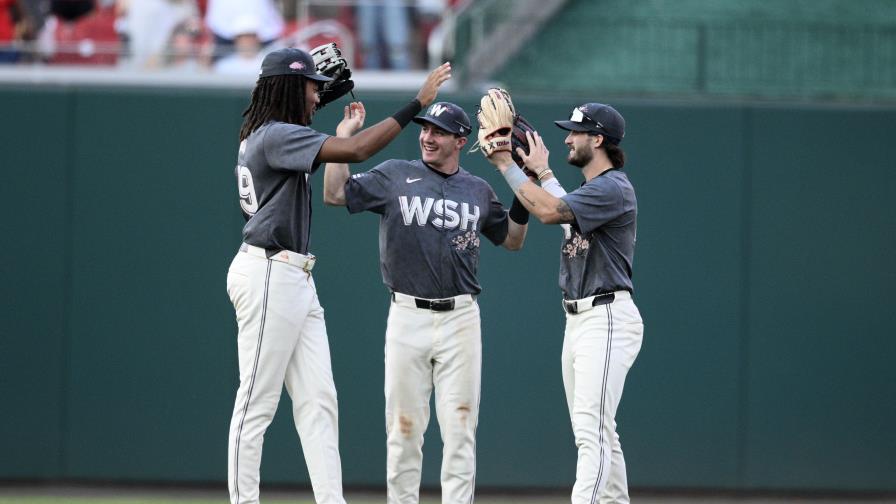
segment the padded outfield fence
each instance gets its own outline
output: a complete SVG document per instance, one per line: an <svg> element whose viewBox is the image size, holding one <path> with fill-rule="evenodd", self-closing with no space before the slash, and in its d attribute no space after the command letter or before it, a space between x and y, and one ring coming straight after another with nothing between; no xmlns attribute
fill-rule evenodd
<svg viewBox="0 0 896 504"><path fill-rule="evenodd" d="M630 2L626 0L568 0L542 25L535 36L522 43L491 78L506 85L513 92L535 92L547 95L565 92L607 95L716 98L749 97L766 99L889 102L896 100L896 6L886 0L864 0L858 3L841 0L712 2L704 0L659 0L648 2ZM502 58L506 44L489 36L509 26L510 32L527 30L527 24L543 22L521 17L521 4L510 0L482 0L459 14L453 39L456 62L465 63L470 55L484 50L488 59Z"/></svg>
<svg viewBox="0 0 896 504"><path fill-rule="evenodd" d="M663 105L617 101L627 120L628 171L638 192L640 215L635 271L636 297L646 324L644 347L629 377L618 420L632 485L636 488L896 492L894 373L896 314L888 305L896 275L892 262L896 173L888 146L896 111L891 108L773 106L738 103ZM2 334L0 395L7 407L0 419L0 480L222 482L226 475L226 435L237 377L234 318L224 290L225 271L239 243L241 223L233 177L239 116L247 101L248 91L119 89L90 86L9 86L0 87L5 172ZM525 249L513 254L486 245L481 260L484 366L477 483L484 488L560 488L572 484L575 454L561 383L559 358L563 319L557 285L559 230L532 222ZM321 173L314 177L315 202L312 250L321 258L314 273L326 312L341 410L341 438L346 485L379 488L384 478L383 371L382 345L388 297L378 275L376 217L321 207ZM266 483L305 484L307 479L285 402L267 436L263 472ZM563 132L551 125L587 96L540 99L517 95L517 105L546 138L559 179L570 189L579 183L577 171L563 168ZM479 155L463 156L462 165L490 181L502 199L510 200L505 183ZM419 155L414 125L392 146L358 171L388 158ZM392 113L407 96L364 93L370 120ZM425 447L424 484L438 484L439 441L433 425ZM333 131L337 111L325 109L316 119L321 130ZM472 110L476 96L445 96Z"/></svg>
<svg viewBox="0 0 896 504"><path fill-rule="evenodd" d="M857 100L896 100L896 25L884 27L871 25L844 26L836 24L731 22L706 23L682 21L616 19L590 34L588 45L575 44L590 21L570 19L565 23L553 23L539 36L552 39L554 43L543 50L526 51L497 75L498 79L523 89L582 91L595 89L602 93L638 95L669 93L688 95ZM587 54L602 47L615 47L596 56ZM553 72L532 71L532 68L556 68Z"/></svg>

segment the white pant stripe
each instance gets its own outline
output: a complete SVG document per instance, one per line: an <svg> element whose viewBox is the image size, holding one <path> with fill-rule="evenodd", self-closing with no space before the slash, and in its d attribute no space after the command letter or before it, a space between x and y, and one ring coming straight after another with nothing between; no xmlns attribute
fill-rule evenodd
<svg viewBox="0 0 896 504"><path fill-rule="evenodd" d="M604 467L604 431L603 427L605 410L606 387L607 387L613 331L613 321L612 317L611 304L605 305L608 319L608 335L607 339L605 363L604 367L599 420L599 444L600 462L597 477L592 494L591 503L595 504L598 494L598 490L603 473Z"/></svg>
<svg viewBox="0 0 896 504"><path fill-rule="evenodd" d="M265 282L265 287L261 320L260 324L258 340L250 385L246 400L244 406L236 441L234 448L235 452L234 461L234 488L236 489L237 503L239 504L239 449L243 426L251 398L257 372L259 359L261 354L261 347L263 338L264 328L267 310L267 304L271 267L271 261L268 260Z"/></svg>

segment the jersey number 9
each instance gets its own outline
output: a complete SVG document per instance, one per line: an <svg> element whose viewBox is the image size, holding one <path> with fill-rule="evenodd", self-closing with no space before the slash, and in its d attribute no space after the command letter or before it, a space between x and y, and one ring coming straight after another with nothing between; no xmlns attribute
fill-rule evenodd
<svg viewBox="0 0 896 504"><path fill-rule="evenodd" d="M246 166L238 166L237 170L238 188L240 200L240 206L245 213L251 216L257 212L258 208L258 203L251 172Z"/></svg>

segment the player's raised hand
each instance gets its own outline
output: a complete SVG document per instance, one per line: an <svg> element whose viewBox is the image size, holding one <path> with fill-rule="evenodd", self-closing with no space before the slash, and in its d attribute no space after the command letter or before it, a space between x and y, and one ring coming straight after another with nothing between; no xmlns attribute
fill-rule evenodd
<svg viewBox="0 0 896 504"><path fill-rule="evenodd" d="M540 174L541 172L549 167L548 160L549 156L549 152L537 131L529 132L527 130L526 135L529 147L529 155L521 148L517 148L516 153L521 158L528 169L536 174Z"/></svg>
<svg viewBox="0 0 896 504"><path fill-rule="evenodd" d="M336 137L348 138L363 127L366 116L366 111L362 102L352 102L348 105L344 107L344 117L336 127Z"/></svg>
<svg viewBox="0 0 896 504"><path fill-rule="evenodd" d="M445 62L430 73L417 95L416 98L424 108L433 102L438 92L438 88L446 81L451 78L451 67L450 62Z"/></svg>

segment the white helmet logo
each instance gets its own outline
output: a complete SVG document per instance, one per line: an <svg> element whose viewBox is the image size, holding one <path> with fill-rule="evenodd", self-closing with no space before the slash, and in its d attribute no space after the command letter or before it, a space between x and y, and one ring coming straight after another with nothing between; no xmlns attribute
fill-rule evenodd
<svg viewBox="0 0 896 504"><path fill-rule="evenodd" d="M428 114L429 115L437 117L446 110L447 110L447 107L443 105L437 104L435 104L430 107Z"/></svg>
<svg viewBox="0 0 896 504"><path fill-rule="evenodd" d="M584 117L583 113L579 108L575 108L572 112L570 119L571 121L576 122L583 122Z"/></svg>

